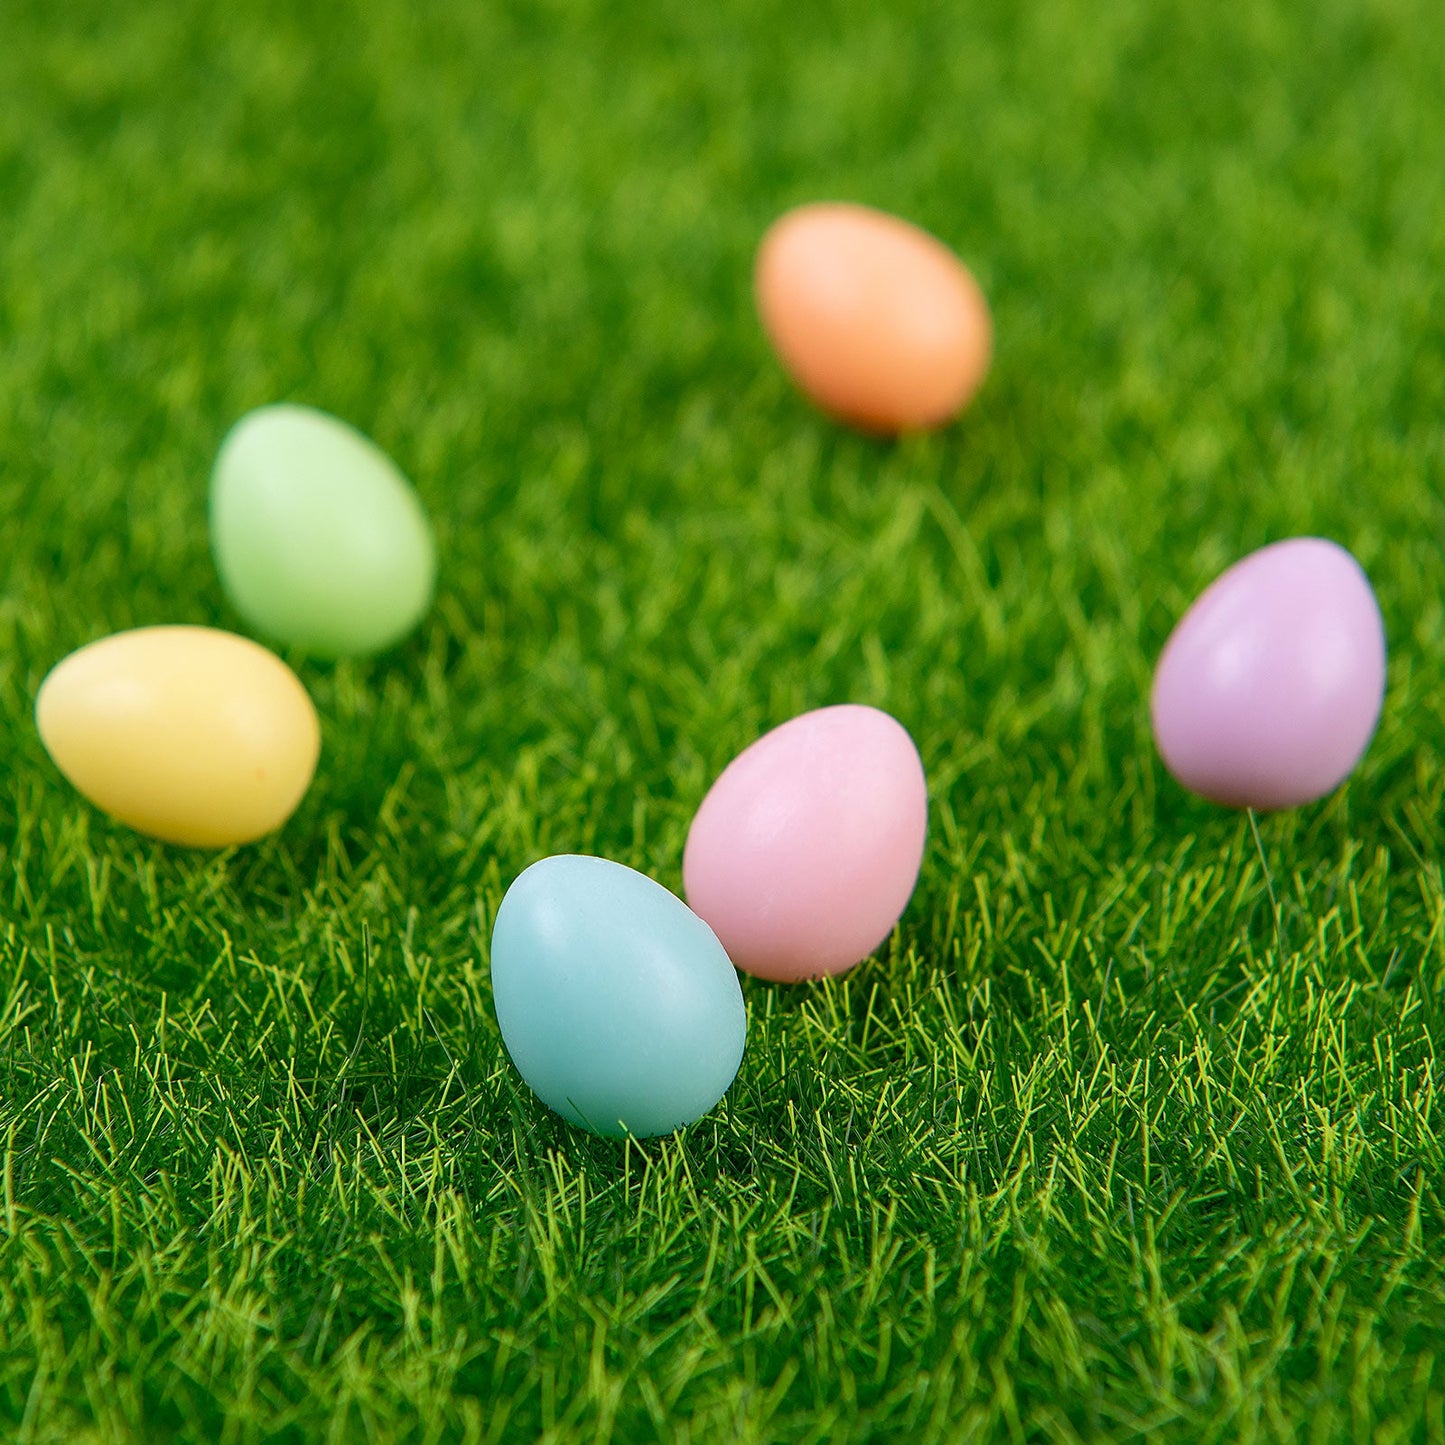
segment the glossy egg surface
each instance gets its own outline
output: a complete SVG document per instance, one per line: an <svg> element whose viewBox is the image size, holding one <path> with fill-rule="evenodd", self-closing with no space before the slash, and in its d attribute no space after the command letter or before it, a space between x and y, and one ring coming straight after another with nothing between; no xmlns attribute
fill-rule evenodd
<svg viewBox="0 0 1445 1445"><path fill-rule="evenodd" d="M722 1098L738 1070L746 1035L746 1014L737 975L712 930L667 889L639 872L602 858L560 854L532 864L512 883L498 910L490 946L494 1006L505 1044L520 1074L542 1101L571 1122L599 1134L648 1136L667 1133L702 1116Z"/></svg>
<svg viewBox="0 0 1445 1445"><path fill-rule="evenodd" d="M388 456L369 439L339 419L307 406L280 404L262 407L242 417L223 441L213 468L210 501L212 548L224 590L247 624L266 636L321 657L366 655L396 644L415 628L431 603L435 585L436 555L430 524L411 485Z"/></svg>
<svg viewBox="0 0 1445 1445"><path fill-rule="evenodd" d="M1355 767L1371 741L1381 712L1386 678L1384 623L1371 585L1354 556L1333 541L1301 536L1263 547L1226 570L1193 604L1171 634L1157 664L1151 698L1152 723L1158 748L1168 770L1184 787L1225 806L1277 809L1300 806L1333 791Z"/></svg>
<svg viewBox="0 0 1445 1445"><path fill-rule="evenodd" d="M249 639L201 626L159 626L118 633L90 644L67 656L50 671L37 694L36 715L42 742L59 769L92 804L138 831L173 843L219 848L249 842L278 829L296 809L313 777L321 739L316 712L302 683L279 658Z"/></svg>
<svg viewBox="0 0 1445 1445"><path fill-rule="evenodd" d="M987 375L994 336L988 306L973 276L955 254L928 232L887 213L850 203L816 203L791 210L772 225L760 245L755 268L755 295L764 328L796 385L824 411L866 431L888 434L932 428L947 422L967 405Z"/></svg>
<svg viewBox="0 0 1445 1445"><path fill-rule="evenodd" d="M772 730L739 754L715 781L695 815L686 843L683 871L687 902L710 924L738 968L767 979L792 981L839 973L857 964L884 942L907 905L917 881L927 836L927 789L921 759L909 734L892 716L868 706L845 704L805 713Z"/></svg>

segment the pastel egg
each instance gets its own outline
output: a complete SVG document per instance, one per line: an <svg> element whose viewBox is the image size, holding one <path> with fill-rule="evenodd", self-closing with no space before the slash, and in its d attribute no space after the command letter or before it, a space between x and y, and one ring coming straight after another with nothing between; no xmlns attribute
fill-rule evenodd
<svg viewBox="0 0 1445 1445"><path fill-rule="evenodd" d="M973 276L955 254L931 234L888 213L849 203L816 203L792 209L772 225L760 245L755 268L755 295L764 328L795 383L824 411L865 431L888 434L932 428L949 421L969 403L985 378L992 352L992 325L987 304Z"/></svg>
<svg viewBox="0 0 1445 1445"><path fill-rule="evenodd" d="M242 418L224 439L214 465L210 489L211 545L226 596L249 626L273 639L325 658L371 654L397 643L415 628L432 602L436 576L436 552L430 525L411 485L388 456L360 432L324 412L300 405L280 404L261 407Z"/></svg>
<svg viewBox="0 0 1445 1445"><path fill-rule="evenodd" d="M294 813L314 774L321 744L317 714L301 682L279 658L249 639L199 626L156 626L119 633L92 643L67 656L50 671L37 694L36 717L41 740L60 771L93 805L138 831L173 843L220 848L249 842L279 828Z"/></svg>
<svg viewBox="0 0 1445 1445"><path fill-rule="evenodd" d="M923 858L927 825L926 781L918 751L906 730L892 716L871 707L847 704L807 712L770 731L736 757L712 785L693 820L685 846L683 874L687 902L712 927L737 967L766 979L792 981L844 972L876 950L887 938L913 894Z"/></svg>
<svg viewBox="0 0 1445 1445"><path fill-rule="evenodd" d="M745 1045L746 1014L736 973L715 934L671 892L644 875L610 860L563 854L530 865L510 886L498 911L492 936L491 971L495 1010L507 1050L522 1077L544 1103L572 1123L600 1134L647 1136L667 1133L702 1116L719 1101L735 1077Z"/></svg>
<svg viewBox="0 0 1445 1445"><path fill-rule="evenodd" d="M1306 804L1334 790L1356 766L1373 736L1381 712L1386 678L1386 647L1382 617L1370 583L1353 555L1332 541L1304 536L1265 546L1229 568L1192 605L1168 639L1156 669L1150 706L1156 743L1167 769L1186 788L1224 806L1280 809Z"/></svg>

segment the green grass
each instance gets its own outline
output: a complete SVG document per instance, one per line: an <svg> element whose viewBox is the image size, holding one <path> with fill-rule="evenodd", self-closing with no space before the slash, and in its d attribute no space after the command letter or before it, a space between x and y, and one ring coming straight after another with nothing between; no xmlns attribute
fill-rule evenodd
<svg viewBox="0 0 1445 1445"><path fill-rule="evenodd" d="M1436 1048L1445 1028L1445 604L1445 34L1436 0L799 5L393 0L317 5L7 0L0 7L0 1202L0 1434L27 1441L440 1441L1413 1440L1445 1438L1445 1198ZM678 1137L638 1145L585 1138L542 1109L510 1069L489 1003L489 924L509 879L546 851L599 851L679 887L681 840L708 782L739 747L797 710L848 698L890 708L917 736L932 780L932 839L918 895L886 952L840 981L791 989L744 983L752 1027L741 1075L720 1108ZM208 558L203 492L216 443L242 410L284 397L330 408L377 436L418 483L444 552L439 605L415 641L372 663L300 667L324 717L324 765L302 811L276 840L220 857L152 845L90 811L48 765L30 722L35 687L61 654L106 630L171 619L232 625ZM1184 796L1154 759L1145 708L1152 659L1188 599L1231 558L1302 530L1352 546L1377 584L1393 652L1381 732L1353 782L1324 804L1261 823L1279 917L1247 821ZM973 412L946 434L887 446L838 431L797 400L764 347L749 302L750 255L764 225L791 202L835 195L881 204L938 231L973 264L996 310L998 362Z"/></svg>

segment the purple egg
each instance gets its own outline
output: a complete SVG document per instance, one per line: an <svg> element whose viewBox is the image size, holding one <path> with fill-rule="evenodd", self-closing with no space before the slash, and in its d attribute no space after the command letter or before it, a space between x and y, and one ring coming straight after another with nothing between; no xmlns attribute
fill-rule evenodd
<svg viewBox="0 0 1445 1445"><path fill-rule="evenodd" d="M1373 736L1383 704L1386 655L1382 617L1370 583L1353 555L1332 541L1304 536L1279 542L1252 553L1227 570L1195 601L1168 639L1155 672L1150 706L1156 743L1167 769L1185 788L1223 805L1268 810L1304 805L1334 790L1356 766Z"/></svg>

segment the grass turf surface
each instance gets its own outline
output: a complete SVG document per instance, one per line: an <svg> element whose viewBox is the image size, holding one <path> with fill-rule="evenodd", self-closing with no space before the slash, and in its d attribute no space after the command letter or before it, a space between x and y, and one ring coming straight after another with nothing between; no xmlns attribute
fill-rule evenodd
<svg viewBox="0 0 1445 1445"><path fill-rule="evenodd" d="M0 16L0 765L0 1140L0 1420L22 1440L1295 1440L1442 1437L1441 1123L1435 1076L1445 955L1439 482L1445 471L1445 50L1434 0L1203 7L1186 0L879 6L548 4L124 5L8 0ZM690 810L735 750L793 711L847 698L892 709L918 737L933 785L932 840L919 892L886 954L837 982L791 989L747 983L750 1047L725 1104L679 1137L637 1145L590 1140L545 1113L511 1072L490 1010L486 939L507 881L545 851L601 851L675 886ZM278 839L223 857L153 846L89 811L47 765L29 718L38 679L63 652L107 630L168 619L232 625L208 560L203 495L215 444L241 410L282 397L324 405L373 433L417 480L444 551L440 602L414 642L371 663L301 667L324 717L324 765L303 810ZM1144 698L1156 649L1194 591L1243 550L1303 530L1351 545L1377 582L1393 652L1380 736L1352 784L1325 804L1262 822L1279 916L1246 821L1184 797L1153 759ZM945 435L886 446L839 432L796 400L763 347L747 294L755 239L783 206L827 195L872 201L933 228L973 263L996 309L998 362L973 413Z"/></svg>

